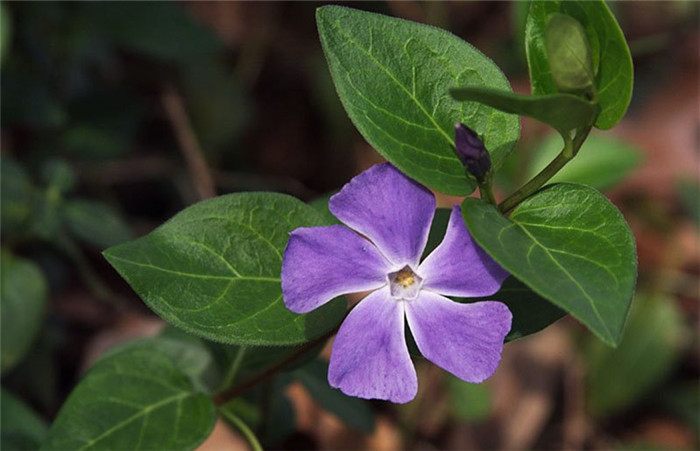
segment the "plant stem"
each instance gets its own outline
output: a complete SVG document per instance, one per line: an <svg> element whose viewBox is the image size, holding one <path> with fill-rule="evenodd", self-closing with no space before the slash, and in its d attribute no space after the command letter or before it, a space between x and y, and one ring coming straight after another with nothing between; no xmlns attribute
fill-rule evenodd
<svg viewBox="0 0 700 451"><path fill-rule="evenodd" d="M263 451L263 449L257 438L251 430L240 418L224 409L220 409L219 412L242 433L251 446L253 451Z"/></svg>
<svg viewBox="0 0 700 451"><path fill-rule="evenodd" d="M262 381L266 380L292 363L301 357L307 352L325 341L337 332L340 327L341 322L335 328L323 335L303 345L295 352L288 357L275 364L254 377L213 397L214 402L219 405L223 404L239 396Z"/></svg>
<svg viewBox="0 0 700 451"><path fill-rule="evenodd" d="M480 193L481 199L485 200L494 205L498 205L493 194L492 187L492 177L490 173L487 178L483 184L479 184Z"/></svg>
<svg viewBox="0 0 700 451"><path fill-rule="evenodd" d="M589 124L585 128L579 129L573 141L570 138L564 137L565 143L564 147L554 160L551 161L547 166L528 182L507 198L498 205L499 210L503 213L507 213L540 188L548 181L572 159L576 156L580 148L586 139L592 128L593 124Z"/></svg>
<svg viewBox="0 0 700 451"><path fill-rule="evenodd" d="M245 354L247 350L247 346L241 345L238 349L233 361L228 370L219 387L219 391L222 391L231 386L234 381L237 374L239 370Z"/></svg>

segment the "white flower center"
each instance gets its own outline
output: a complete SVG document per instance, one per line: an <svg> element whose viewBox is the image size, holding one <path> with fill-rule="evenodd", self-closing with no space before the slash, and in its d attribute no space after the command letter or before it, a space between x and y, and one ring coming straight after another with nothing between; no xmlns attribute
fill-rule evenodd
<svg viewBox="0 0 700 451"><path fill-rule="evenodd" d="M391 296L399 300L410 300L415 299L418 295L422 286L423 279L417 274L407 265L395 272L389 273L387 277L389 284Z"/></svg>

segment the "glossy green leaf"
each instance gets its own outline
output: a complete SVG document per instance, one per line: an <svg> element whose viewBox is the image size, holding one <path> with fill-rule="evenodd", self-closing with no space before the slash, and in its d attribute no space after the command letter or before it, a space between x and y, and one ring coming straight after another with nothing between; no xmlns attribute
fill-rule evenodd
<svg viewBox="0 0 700 451"><path fill-rule="evenodd" d="M606 198L593 188L575 184L558 184L548 186L531 196L514 209L509 218L504 217L494 206L475 198L467 198L462 205L463 216L474 238L496 261L535 292L574 316L605 342L614 346L620 342L623 328L636 283L636 252L634 239L622 215Z"/></svg>
<svg viewBox="0 0 700 451"><path fill-rule="evenodd" d="M210 398L196 390L187 376L180 371L177 363L170 356L149 344L134 345L101 359L86 375L72 392L59 412L42 447L47 450L126 449L193 449L207 438L213 428L216 420L215 406Z"/></svg>
<svg viewBox="0 0 700 451"><path fill-rule="evenodd" d="M44 315L48 289L46 280L40 269L32 261L12 255L8 252L2 251L0 270L0 301L1 369L2 373L15 366L24 356L30 348L40 329Z"/></svg>
<svg viewBox="0 0 700 451"><path fill-rule="evenodd" d="M294 376L302 383L309 393L325 410L334 415L345 424L362 433L369 434L373 432L375 426L373 413L367 402L361 399L346 396L337 389L331 387L328 382L328 363L319 360L315 360L294 372Z"/></svg>
<svg viewBox="0 0 700 451"><path fill-rule="evenodd" d="M570 182L590 185L601 190L609 188L620 182L634 169L642 162L642 155L637 149L630 145L612 138L595 134L589 136L573 160L572 160L550 179L550 183L563 182ZM527 170L527 179L531 178L545 168L548 163L553 160L563 147L563 140L558 136L554 134L548 137L533 149L532 161Z"/></svg>
<svg viewBox="0 0 700 451"><path fill-rule="evenodd" d="M490 388L487 384L473 384L465 382L458 378L448 374L448 392L450 399L450 410L452 414L457 420L465 422L476 422L485 420L490 416L492 409L492 396Z"/></svg>
<svg viewBox="0 0 700 451"><path fill-rule="evenodd" d="M506 341L511 341L538 332L566 315L566 312L540 296L514 277L509 277L503 284L499 292L487 298L491 300L496 300L505 303L513 315L511 330L506 337Z"/></svg>
<svg viewBox="0 0 700 451"><path fill-rule="evenodd" d="M4 450L37 450L48 430L46 423L23 402L12 395L3 388L1 393L0 406L0 447Z"/></svg>
<svg viewBox="0 0 700 451"><path fill-rule="evenodd" d="M104 254L108 260L152 309L169 322L194 334L216 341L233 344L288 345L309 341L332 329L342 318L346 309L344 300L336 300L308 314L298 316L285 308L282 298L280 278L282 256L290 232L299 227L327 225L313 208L290 196L271 193L241 193L223 196L190 206L149 234L137 240L108 249Z"/></svg>
<svg viewBox="0 0 700 451"><path fill-rule="evenodd" d="M120 216L111 208L105 204L89 200L75 199L66 202L62 211L66 227L74 235L80 239L98 248L103 249L130 240L132 236L130 229Z"/></svg>
<svg viewBox="0 0 700 451"><path fill-rule="evenodd" d="M579 97L569 94L554 94L542 96L530 96L520 95L504 91L475 87L454 88L450 92L455 99L462 101L470 100L480 102L502 111L534 118L551 126L557 130L563 135L569 136L570 131L590 123L596 115L596 109L593 104Z"/></svg>
<svg viewBox="0 0 700 451"><path fill-rule="evenodd" d="M538 0L532 2L526 24L526 50L533 95L553 94L558 91L553 79L546 48L546 28L548 19L553 12L569 15L580 23L585 30L590 47L597 94L601 109L595 124L600 129L610 129L624 116L631 99L633 84L633 69L631 56L623 34L615 18L603 0L574 1L554 0L550 1Z"/></svg>
<svg viewBox="0 0 700 451"><path fill-rule="evenodd" d="M619 412L650 392L657 385L672 371L680 356L684 322L682 314L677 307L673 298L648 293L637 296L631 309L628 327L618 348L613 350L597 342L588 342L584 353L587 371L587 404L589 409L595 416L604 417Z"/></svg>
<svg viewBox="0 0 700 451"><path fill-rule="evenodd" d="M454 152L454 122L463 122L483 136L494 167L498 168L519 137L519 121L517 117L499 112L481 104L455 102L448 94L448 88L467 85L488 87L510 91L510 87L505 77L494 63L469 44L447 32L433 27L371 13L335 6L318 8L316 17L321 41L337 92L348 114L360 132L376 150L409 176L430 187L447 194L466 195L474 190L476 182L465 177L464 169Z"/></svg>
<svg viewBox="0 0 700 451"><path fill-rule="evenodd" d="M584 93L589 91L593 84L593 69L590 48L584 27L571 16L555 13L548 16L545 32L545 41L548 59L553 79L558 88L565 92Z"/></svg>

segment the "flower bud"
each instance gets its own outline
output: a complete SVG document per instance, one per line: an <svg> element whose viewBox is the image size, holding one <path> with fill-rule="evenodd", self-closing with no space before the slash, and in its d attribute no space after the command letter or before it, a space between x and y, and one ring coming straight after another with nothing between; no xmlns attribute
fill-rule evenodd
<svg viewBox="0 0 700 451"><path fill-rule="evenodd" d="M455 146L457 155L468 172L474 176L480 183L483 182L485 175L491 170L491 163L489 154L483 143L475 132L465 125L459 122L455 124Z"/></svg>

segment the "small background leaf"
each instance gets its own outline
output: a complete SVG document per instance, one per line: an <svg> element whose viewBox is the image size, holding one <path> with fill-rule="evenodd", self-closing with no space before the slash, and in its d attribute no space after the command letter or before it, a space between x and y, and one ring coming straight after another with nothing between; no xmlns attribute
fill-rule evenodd
<svg viewBox="0 0 700 451"><path fill-rule="evenodd" d="M621 181L642 162L642 155L637 149L630 145L612 138L596 134L589 136L575 157L551 179L549 183L568 182L586 184L602 190L612 187ZM553 160L563 147L563 140L553 133L532 150L532 160L527 171L527 180L543 170L549 162Z"/></svg>
<svg viewBox="0 0 700 451"><path fill-rule="evenodd" d="M486 384L473 384L465 382L449 374L447 375L448 388L448 392L450 396L450 409L454 417L460 421L472 423L485 420L490 416L492 408L492 396L490 387Z"/></svg>
<svg viewBox="0 0 700 451"><path fill-rule="evenodd" d="M637 296L630 313L629 325L618 348L613 350L597 341L588 341L584 347L587 372L587 402L589 410L597 417L607 417L629 406L661 382L673 369L680 355L680 347L683 329L683 317L673 299L665 296L646 293Z"/></svg>
<svg viewBox="0 0 700 451"><path fill-rule="evenodd" d="M29 226L35 203L36 190L25 170L13 160L5 156L0 156L0 214L3 238L15 238L25 235Z"/></svg>
<svg viewBox="0 0 700 451"><path fill-rule="evenodd" d="M0 268L1 344L1 369L3 373L15 366L24 356L30 348L38 333L44 316L48 287L43 273L32 261L12 255L3 250Z"/></svg>
<svg viewBox="0 0 700 451"><path fill-rule="evenodd" d="M92 24L103 35L115 41L124 48L166 61L187 63L206 55L214 54L223 46L214 33L195 21L186 11L183 5L163 2L154 2L145 4L115 3L96 4L91 6L89 18Z"/></svg>
<svg viewBox="0 0 700 451"><path fill-rule="evenodd" d="M294 376L301 382L315 400L326 410L337 417L345 424L362 433L369 434L373 432L375 426L373 413L368 403L362 399L346 396L336 389L331 387L328 382L328 364L318 359L293 372Z"/></svg>
<svg viewBox="0 0 700 451"><path fill-rule="evenodd" d="M1 423L0 432L0 447L4 450L33 450L38 449L42 441L48 430L46 423L25 404L4 389L2 389L0 408L0 419Z"/></svg>
<svg viewBox="0 0 700 451"><path fill-rule="evenodd" d="M106 248L132 239L131 231L116 211L104 204L90 200L76 199L67 201L63 207L63 214L66 226L71 233L82 240L100 249Z"/></svg>

